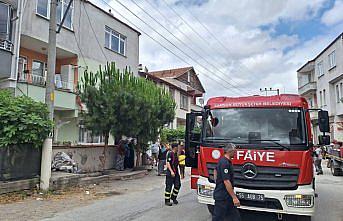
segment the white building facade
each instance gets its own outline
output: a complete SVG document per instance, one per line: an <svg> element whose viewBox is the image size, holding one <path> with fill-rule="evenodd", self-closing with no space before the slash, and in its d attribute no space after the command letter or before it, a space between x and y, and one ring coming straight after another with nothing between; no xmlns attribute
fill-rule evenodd
<svg viewBox="0 0 343 221"><path fill-rule="evenodd" d="M307 99L312 108L320 108L329 112L330 120L330 126L331 138L336 140L343 141L343 33L342 33L312 60L308 62L297 71L298 77L298 92ZM317 120L315 114L312 114L313 118L312 122L314 126L313 130L316 140L318 133Z"/></svg>
<svg viewBox="0 0 343 221"><path fill-rule="evenodd" d="M138 76L139 52L139 40L140 32L114 17L112 13L87 0L74 0L67 15L61 30L57 35L55 81L54 121L55 121L54 142L86 143L102 143L101 137L93 135L83 127L82 120L79 116L81 105L76 93L77 85L85 71L97 71L100 65L105 65L109 62L115 62L117 67L121 69L128 67L134 74ZM51 0L0 0L0 89L11 89L16 96L25 95L43 103L45 99L45 83L47 68L47 55L49 31L50 6ZM57 8L57 23L61 23L62 19L70 0L59 0Z"/></svg>

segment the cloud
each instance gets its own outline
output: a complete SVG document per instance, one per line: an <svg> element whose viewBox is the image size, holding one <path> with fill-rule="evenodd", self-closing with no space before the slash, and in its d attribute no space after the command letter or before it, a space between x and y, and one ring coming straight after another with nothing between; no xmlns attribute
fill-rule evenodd
<svg viewBox="0 0 343 221"><path fill-rule="evenodd" d="M325 25L330 26L337 24L343 21L343 0L336 0L335 4L334 4L333 8L328 11L326 11L323 15L321 20Z"/></svg>
<svg viewBox="0 0 343 221"><path fill-rule="evenodd" d="M281 1L269 0L248 0L244 1L238 0L191 0L185 1L175 0L134 0L179 39L176 39L129 0L119 0L150 25L153 29L144 24L112 0L111 5L125 14L125 18L133 22L183 59L181 60L163 48L144 34L140 38L140 62L151 70L175 68L189 65L194 66L207 92L206 97L215 96L245 94L259 94L259 88L270 87L279 87L282 92L297 93L297 85L296 70L319 52L333 39L338 32L337 26L319 35L315 33L312 39L303 42L297 33L276 33L273 27L282 22L290 25L295 21L306 21L317 18L321 15L324 6L329 0L285 0ZM163 2L166 1L173 10L178 12L187 23L191 25L192 29ZM180 49L176 48L161 37L154 29ZM154 7L158 9L164 16L160 15ZM271 27L265 30L262 26ZM171 20L171 24L166 20Z"/></svg>

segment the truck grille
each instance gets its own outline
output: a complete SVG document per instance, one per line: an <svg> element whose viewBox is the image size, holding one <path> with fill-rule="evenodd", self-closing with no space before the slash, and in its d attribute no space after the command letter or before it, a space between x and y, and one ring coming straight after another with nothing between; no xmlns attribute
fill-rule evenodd
<svg viewBox="0 0 343 221"><path fill-rule="evenodd" d="M243 165L234 165L234 186L237 187L251 189L265 189L288 190L292 190L297 189L297 182L299 173L299 169L289 168L271 167L267 167L257 166L257 176L253 178L247 178L241 173ZM217 164L213 163L206 163L209 175L209 181L214 183L214 170Z"/></svg>

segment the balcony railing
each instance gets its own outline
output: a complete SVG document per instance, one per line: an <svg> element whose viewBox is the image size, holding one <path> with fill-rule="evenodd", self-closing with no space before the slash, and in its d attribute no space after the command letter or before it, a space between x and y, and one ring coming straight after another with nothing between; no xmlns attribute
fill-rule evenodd
<svg viewBox="0 0 343 221"><path fill-rule="evenodd" d="M0 49L6 50L12 52L13 46L13 45L10 41L2 39L0 39Z"/></svg>
<svg viewBox="0 0 343 221"><path fill-rule="evenodd" d="M46 78L42 76L38 75L31 74L25 73L20 73L18 76L18 82L23 82L35 85L44 86L46 86ZM74 92L74 84L70 82L66 82L59 79L55 75L55 88L58 89L66 90Z"/></svg>
<svg viewBox="0 0 343 221"><path fill-rule="evenodd" d="M308 83L304 85L299 87L298 90L299 94L302 95L303 95L312 91L316 91L317 87L316 82L308 82Z"/></svg>

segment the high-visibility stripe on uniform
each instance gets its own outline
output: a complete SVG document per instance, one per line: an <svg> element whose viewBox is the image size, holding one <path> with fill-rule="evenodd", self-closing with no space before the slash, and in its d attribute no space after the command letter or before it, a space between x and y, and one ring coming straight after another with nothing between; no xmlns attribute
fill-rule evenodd
<svg viewBox="0 0 343 221"><path fill-rule="evenodd" d="M170 199L171 197L171 192L165 192L165 199Z"/></svg>
<svg viewBox="0 0 343 221"><path fill-rule="evenodd" d="M177 193L179 192L179 190L174 188L173 191Z"/></svg>

